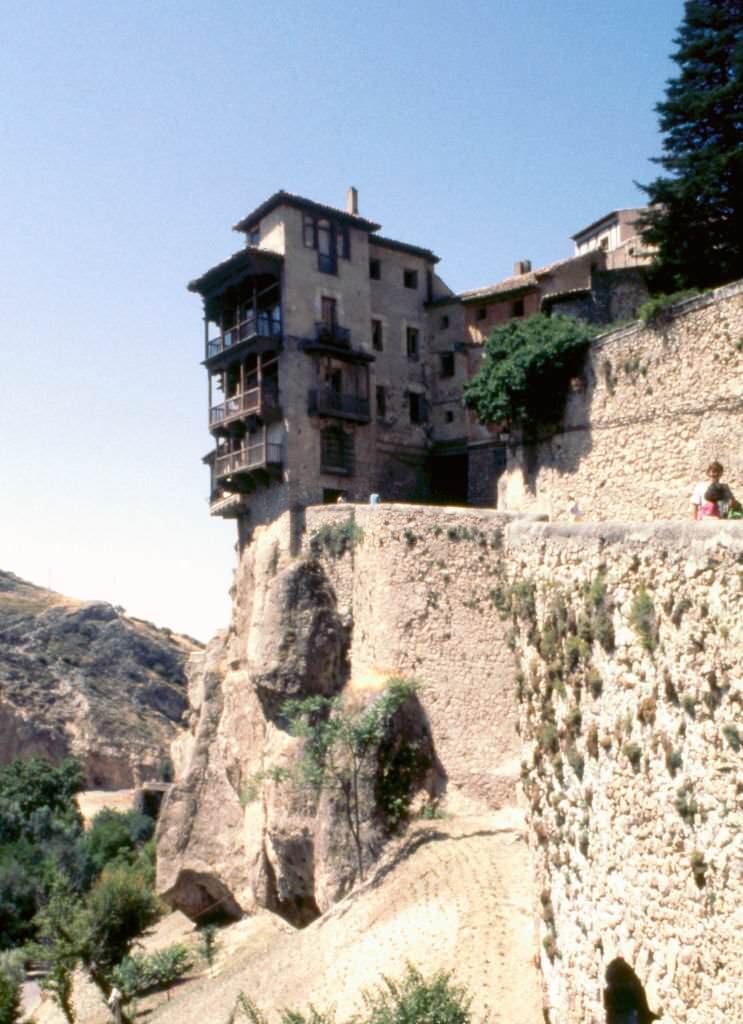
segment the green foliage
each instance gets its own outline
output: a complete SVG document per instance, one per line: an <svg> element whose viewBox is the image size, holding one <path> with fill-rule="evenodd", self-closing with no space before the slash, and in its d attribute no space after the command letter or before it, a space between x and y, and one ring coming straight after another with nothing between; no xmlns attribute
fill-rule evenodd
<svg viewBox="0 0 743 1024"><path fill-rule="evenodd" d="M635 771L638 769L640 765L642 757L642 749L636 742L629 742L624 745L623 751Z"/></svg>
<svg viewBox="0 0 743 1024"><path fill-rule="evenodd" d="M741 144L741 104L743 100L743 14L739 0L696 0L685 5L685 14L676 38L677 49L673 55L679 73L667 82L665 100L657 105L663 136L663 155L656 159L666 173L643 187L652 206L644 220L644 241L658 247L654 277L663 290L692 286L715 285L743 277L743 148Z"/></svg>
<svg viewBox="0 0 743 1024"><path fill-rule="evenodd" d="M668 294L655 295L639 306L637 313L638 317L646 323L654 324L663 320L671 307L677 303L701 294L698 289L685 289Z"/></svg>
<svg viewBox="0 0 743 1024"><path fill-rule="evenodd" d="M210 968L213 966L219 946L218 934L218 930L216 926L211 923L200 928L198 933L199 937L198 952Z"/></svg>
<svg viewBox="0 0 743 1024"><path fill-rule="evenodd" d="M94 964L103 971L109 971L127 955L134 939L143 931L157 920L160 914L160 904L151 886L151 881L140 865L115 864L106 868L85 901L90 923L89 948L83 959L86 964Z"/></svg>
<svg viewBox="0 0 743 1024"><path fill-rule="evenodd" d="M19 982L0 971L0 1024L18 1024L21 1020L21 987Z"/></svg>
<svg viewBox="0 0 743 1024"><path fill-rule="evenodd" d="M688 823L692 823L695 815L697 814L699 809L693 794L690 783L686 783L678 789L674 803L677 811L684 821Z"/></svg>
<svg viewBox="0 0 743 1024"><path fill-rule="evenodd" d="M655 610L652 598L643 585L636 592L630 611L629 620L640 640L642 647L647 651L652 653L657 645L657 626Z"/></svg>
<svg viewBox="0 0 743 1024"><path fill-rule="evenodd" d="M539 314L523 320L514 319L493 331L485 344L484 357L479 371L464 387L464 403L474 410L482 423L506 422L521 426L527 434L533 433L538 424L556 425L562 416L570 379L581 372L585 355L596 329L569 317L561 316L549 317Z"/></svg>
<svg viewBox="0 0 743 1024"><path fill-rule="evenodd" d="M462 987L453 984L451 975L440 971L428 980L412 965L408 965L403 977L399 982L386 977L378 988L364 994L364 1024L467 1024L471 1019L470 1005L471 1001Z"/></svg>
<svg viewBox="0 0 743 1024"><path fill-rule="evenodd" d="M190 951L184 944L174 944L149 955L141 954L124 957L111 973L111 980L121 991L125 1002L130 1002L138 995L152 988L168 988L191 968L193 963Z"/></svg>
<svg viewBox="0 0 743 1024"><path fill-rule="evenodd" d="M315 531L310 539L310 551L316 558L324 554L334 559L341 558L344 554L353 550L363 537L363 531L352 518L348 517L341 523L331 523L325 524Z"/></svg>
<svg viewBox="0 0 743 1024"><path fill-rule="evenodd" d="M454 984L451 974L441 971L428 978L409 963L402 978L397 980L384 976L382 982L375 989L363 993L363 1012L350 1019L349 1024L468 1024L472 1021L471 1000L463 987ZM282 1012L281 1024L334 1024L335 1016L332 1011L320 1012L311 1006L307 1014L289 1010ZM236 1010L252 1024L267 1024L266 1017L254 1002L243 993L238 996Z"/></svg>
<svg viewBox="0 0 743 1024"><path fill-rule="evenodd" d="M138 848L151 838L154 831L154 823L153 819L136 811L121 812L105 808L95 816L85 839L85 845L92 864L98 874L108 863L118 858L132 860Z"/></svg>
<svg viewBox="0 0 743 1024"><path fill-rule="evenodd" d="M79 825L81 821L78 809L73 798L83 787L83 774L79 761L74 758L67 758L56 768L42 759L34 758L28 760L19 759L0 769L0 843L11 843L24 838L35 842L49 834L55 820Z"/></svg>
<svg viewBox="0 0 743 1024"><path fill-rule="evenodd" d="M361 817L360 792L362 784L377 780L377 765L370 764L371 756L388 737L388 730L394 715L415 694L418 687L414 681L396 677L389 679L384 689L370 704L359 701L344 702L342 695L331 698L320 696L286 702L282 708L292 734L303 739L302 753L295 772L290 774L278 768L277 782L289 779L295 783L318 791L324 786L334 788L340 793L356 850L359 878L365 877L361 837ZM394 810L396 824L404 810L401 804L401 785L393 785L393 777L388 777L385 786L390 802L388 810ZM406 768L400 759L398 768L412 778L411 763Z"/></svg>
<svg viewBox="0 0 743 1024"><path fill-rule="evenodd" d="M730 746L736 753L740 751L743 744L738 727L732 724L723 725L722 731L725 738Z"/></svg>

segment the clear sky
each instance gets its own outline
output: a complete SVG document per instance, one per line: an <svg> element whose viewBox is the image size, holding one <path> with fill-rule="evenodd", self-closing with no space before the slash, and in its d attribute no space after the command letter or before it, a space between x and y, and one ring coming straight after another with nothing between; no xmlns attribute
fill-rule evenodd
<svg viewBox="0 0 743 1024"><path fill-rule="evenodd" d="M3 0L0 57L0 568L73 596L124 605L131 613L206 639L228 620L235 526L208 516L206 393L200 304L185 283L241 246L229 227L279 187L341 207L348 184L359 187L360 213L383 224L383 234L431 248L441 257L440 274L458 291L506 277L515 259L530 258L537 265L572 254L570 235L610 210L643 202L632 180L647 181L657 172L648 158L661 152L654 107L675 67L668 59L683 12L682 0L475 0L454 4L437 0L314 2L303 0Z"/></svg>

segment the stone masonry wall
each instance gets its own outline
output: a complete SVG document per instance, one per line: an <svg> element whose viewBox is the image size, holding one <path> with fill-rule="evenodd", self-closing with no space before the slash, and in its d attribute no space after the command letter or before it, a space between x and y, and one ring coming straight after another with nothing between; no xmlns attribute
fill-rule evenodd
<svg viewBox="0 0 743 1024"><path fill-rule="evenodd" d="M614 957L623 956L644 984L650 1006L669 1024L702 1024L743 1019L743 990L740 985L743 924L743 738L740 657L743 635L740 612L743 529L739 523L567 526L516 523L507 532L508 577L496 596L504 617L512 619L520 666L517 684L526 754L521 773L529 803L542 927L541 961L551 1024L604 1022L601 998L604 969Z"/></svg>
<svg viewBox="0 0 743 1024"><path fill-rule="evenodd" d="M336 528L351 516L362 533L354 549L339 560L323 555L322 562L335 588L341 613L352 619L351 672L352 686L374 686L393 674L414 677L422 683L421 702L430 722L436 752L446 777L447 807L452 808L496 808L517 801L520 742L516 733L513 658L505 643L505 630L488 594L502 569L504 529L510 518L490 511L450 509L407 505L356 506L315 507L306 511L307 542L324 526Z"/></svg>
<svg viewBox="0 0 743 1024"><path fill-rule="evenodd" d="M568 400L563 431L546 443L510 451L509 465L498 486L498 508L509 511L535 510L547 513L551 519L565 519L574 497L587 519L628 521L690 518L690 494L711 460L718 459L726 466L725 479L739 496L743 493L743 465L740 460L740 432L743 403L743 282L677 305L674 315L655 326L637 324L598 339L590 349L580 387Z"/></svg>
<svg viewBox="0 0 743 1024"><path fill-rule="evenodd" d="M273 666L314 676L321 654L332 669L328 644L307 648L307 666L294 665L300 647L288 635L322 638L330 624L338 635L350 629L349 665L342 670L344 688L377 691L391 675L416 678L435 753L435 791L452 815L479 813L516 805L527 808L535 877L533 910L541 925L544 1002L550 1024L605 1024L601 998L605 966L623 956L645 987L650 1005L669 1024L702 1024L743 1019L743 994L738 983L743 929L743 749L740 603L743 524L735 522L639 524L548 524L487 510L380 504L317 506L258 529L240 556L235 583L235 612L229 633L211 645L191 688L192 728L175 759L178 775L158 827L158 883L175 904L194 914L217 900L230 912L299 903L306 895L323 912L344 893L349 874L331 827L320 829L303 808L281 804L276 793L243 807L240 787L257 767L279 763L294 743L258 706ZM280 594L309 572L328 606L288 616Z"/></svg>

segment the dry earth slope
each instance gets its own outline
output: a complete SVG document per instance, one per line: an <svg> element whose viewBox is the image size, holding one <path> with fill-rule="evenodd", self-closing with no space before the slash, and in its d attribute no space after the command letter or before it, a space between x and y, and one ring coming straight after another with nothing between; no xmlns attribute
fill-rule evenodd
<svg viewBox="0 0 743 1024"><path fill-rule="evenodd" d="M409 961L428 975L439 969L452 971L457 981L467 987L473 998L473 1020L482 1021L486 1014L492 1024L536 1024L542 1020L539 976L536 966L528 849L518 812L510 810L484 816L415 823L404 838L391 845L369 878L307 928L297 931L265 911L232 927L245 930L245 949L237 948L220 966L217 977L191 982L153 1013L152 1024L227 1024L240 991L249 994L274 1023L283 1008L306 1010L311 1003L320 1010L334 1006L341 1024L360 1008L362 991L379 983L382 976L400 975Z"/></svg>

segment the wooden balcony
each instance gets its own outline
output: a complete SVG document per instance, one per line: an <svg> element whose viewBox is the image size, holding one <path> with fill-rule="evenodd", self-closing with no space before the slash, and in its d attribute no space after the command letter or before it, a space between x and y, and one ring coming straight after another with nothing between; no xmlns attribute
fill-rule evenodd
<svg viewBox="0 0 743 1024"><path fill-rule="evenodd" d="M214 475L216 479L224 479L238 473L249 472L282 465L282 444L266 442L261 440L237 450L223 455L216 455L214 459Z"/></svg>
<svg viewBox="0 0 743 1024"><path fill-rule="evenodd" d="M367 423L370 421L370 399L353 394L345 394L329 388L311 389L308 394L308 411L310 415L323 416L338 418Z"/></svg>
<svg viewBox="0 0 743 1024"><path fill-rule="evenodd" d="M211 360L215 357L247 343L269 342L276 348L280 347L282 335L282 328L281 321L273 318L267 312L250 316L238 324L207 340L206 345L206 361Z"/></svg>
<svg viewBox="0 0 743 1024"><path fill-rule="evenodd" d="M256 415L268 420L273 419L280 415L278 387L274 385L263 384L231 397L219 404L212 406L209 411L209 425L210 429L250 415Z"/></svg>

